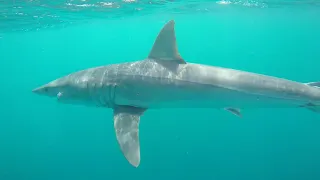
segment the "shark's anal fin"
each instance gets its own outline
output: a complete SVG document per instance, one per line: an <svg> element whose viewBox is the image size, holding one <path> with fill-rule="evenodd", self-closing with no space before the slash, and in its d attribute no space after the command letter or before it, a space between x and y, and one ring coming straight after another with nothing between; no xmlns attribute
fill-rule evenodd
<svg viewBox="0 0 320 180"><path fill-rule="evenodd" d="M156 60L163 60L168 61L175 62L179 64L186 64L186 63L182 58L179 53L177 48L175 30L175 24L174 20L171 20L164 26L158 35L150 53L148 57L148 58Z"/></svg>
<svg viewBox="0 0 320 180"><path fill-rule="evenodd" d="M229 107L223 109L239 117L243 117L242 116L240 109Z"/></svg>
<svg viewBox="0 0 320 180"><path fill-rule="evenodd" d="M127 160L129 161L129 163L135 167L138 167L140 163L140 153L139 130L139 125L140 117L146 109L129 106L116 106L114 109L114 126L116 134L116 137L122 152Z"/></svg>
<svg viewBox="0 0 320 180"><path fill-rule="evenodd" d="M320 113L320 106L312 103L307 103L303 105L298 106L304 108L305 108L316 113Z"/></svg>

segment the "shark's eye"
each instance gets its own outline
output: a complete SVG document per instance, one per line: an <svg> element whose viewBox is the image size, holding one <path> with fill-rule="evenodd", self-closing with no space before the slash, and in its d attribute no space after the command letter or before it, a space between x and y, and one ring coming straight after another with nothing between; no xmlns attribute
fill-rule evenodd
<svg viewBox="0 0 320 180"><path fill-rule="evenodd" d="M48 92L48 88L44 88L43 90L44 92Z"/></svg>
<svg viewBox="0 0 320 180"><path fill-rule="evenodd" d="M62 94L63 96L62 92L59 92L57 95L58 100L60 97L61 99Z"/></svg>

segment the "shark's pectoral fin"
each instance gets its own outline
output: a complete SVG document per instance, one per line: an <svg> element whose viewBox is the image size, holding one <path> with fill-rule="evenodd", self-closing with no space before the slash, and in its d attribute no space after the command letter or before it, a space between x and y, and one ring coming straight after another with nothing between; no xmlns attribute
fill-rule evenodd
<svg viewBox="0 0 320 180"><path fill-rule="evenodd" d="M176 43L175 28L174 30L175 24L174 20L171 20L164 26L158 35L150 53L148 57L148 58L160 61L164 60L165 61L176 62L174 63L181 64L185 64L187 63L183 60L178 51Z"/></svg>
<svg viewBox="0 0 320 180"><path fill-rule="evenodd" d="M117 106L114 110L114 126L117 140L120 146L121 150L125 157L129 162L131 164L135 167L138 167L140 163L140 153L139 130L139 125L140 117L146 109L133 107L129 106Z"/></svg>
<svg viewBox="0 0 320 180"><path fill-rule="evenodd" d="M243 117L242 116L240 109L236 108L228 107L223 109L239 117Z"/></svg>

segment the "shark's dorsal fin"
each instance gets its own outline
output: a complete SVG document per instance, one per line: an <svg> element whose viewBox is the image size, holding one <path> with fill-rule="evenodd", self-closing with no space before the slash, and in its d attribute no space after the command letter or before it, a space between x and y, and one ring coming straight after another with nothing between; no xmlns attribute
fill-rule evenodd
<svg viewBox="0 0 320 180"><path fill-rule="evenodd" d="M149 59L160 60L172 61L176 62L180 64L185 64L187 63L183 60L178 51L176 43L175 29L174 28L175 24L174 20L171 20L164 26L158 35L150 53L148 57Z"/></svg>

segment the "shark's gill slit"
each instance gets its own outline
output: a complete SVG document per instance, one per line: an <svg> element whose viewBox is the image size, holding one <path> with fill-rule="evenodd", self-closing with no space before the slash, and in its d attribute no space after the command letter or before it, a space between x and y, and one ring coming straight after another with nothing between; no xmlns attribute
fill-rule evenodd
<svg viewBox="0 0 320 180"><path fill-rule="evenodd" d="M113 107L111 108L115 107L115 103L116 91L117 85L115 84L111 86L110 95L110 107Z"/></svg>
<svg viewBox="0 0 320 180"><path fill-rule="evenodd" d="M105 102L106 100L105 101L106 96L104 92L105 92L105 87L104 86L100 86L102 87L99 93L101 94L98 99L99 108L100 106L103 107L107 107Z"/></svg>

